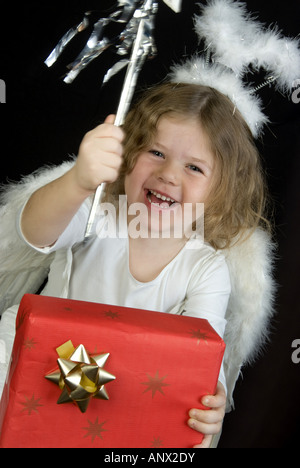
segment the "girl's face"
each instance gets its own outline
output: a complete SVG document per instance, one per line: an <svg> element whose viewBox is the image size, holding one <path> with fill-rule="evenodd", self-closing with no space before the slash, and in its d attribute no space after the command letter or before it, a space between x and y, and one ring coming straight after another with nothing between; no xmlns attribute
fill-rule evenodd
<svg viewBox="0 0 300 468"><path fill-rule="evenodd" d="M163 231L162 219L171 219L171 223L182 222L185 211L193 206L193 223L196 219L196 204L205 203L208 197L214 171L215 159L211 151L208 138L202 129L198 121L190 118L165 116L159 120L156 133L151 147L145 149L138 157L134 169L125 177L125 190L129 207L135 203L143 203L147 209L147 219L143 219L153 231Z"/></svg>

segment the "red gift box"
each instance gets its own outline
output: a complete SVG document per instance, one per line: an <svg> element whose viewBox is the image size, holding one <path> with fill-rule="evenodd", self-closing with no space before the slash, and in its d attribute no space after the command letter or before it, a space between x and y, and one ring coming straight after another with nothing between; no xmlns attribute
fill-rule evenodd
<svg viewBox="0 0 300 468"><path fill-rule="evenodd" d="M13 349L10 373L1 401L0 418L1 430L0 447L81 447L130 448L172 447L189 448L201 442L203 436L187 426L188 412L192 407L203 408L200 401L203 396L215 392L225 347L223 340L219 337L206 320L141 310L41 296L25 295L21 303L16 322L17 332ZM63 391L58 386L46 380L45 375L57 367L57 348L70 339L75 346L83 344L90 354L110 353L104 369L117 377L105 386L110 400L91 398L87 410L83 413L72 403L58 405L57 401Z"/></svg>

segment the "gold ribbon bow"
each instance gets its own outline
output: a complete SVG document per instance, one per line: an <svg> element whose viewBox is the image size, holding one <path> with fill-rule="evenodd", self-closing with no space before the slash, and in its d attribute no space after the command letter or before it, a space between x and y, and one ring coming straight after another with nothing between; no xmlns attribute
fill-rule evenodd
<svg viewBox="0 0 300 468"><path fill-rule="evenodd" d="M59 404L67 403L72 401L76 403L82 413L86 412L91 398L95 398L108 400L109 397L105 388L105 384L115 380L115 376L104 369L103 368L109 356L109 353L102 354L93 356L89 356L85 348L82 344L75 349L71 341L68 341L58 348L56 350L59 356L58 363L59 369L46 375L45 378L58 385L62 392L57 402Z"/></svg>

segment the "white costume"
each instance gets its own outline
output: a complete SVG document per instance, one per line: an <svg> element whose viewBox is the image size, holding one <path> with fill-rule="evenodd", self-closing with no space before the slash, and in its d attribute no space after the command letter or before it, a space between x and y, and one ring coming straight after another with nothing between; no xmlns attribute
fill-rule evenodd
<svg viewBox="0 0 300 468"><path fill-rule="evenodd" d="M106 237L106 218L98 223L97 231L87 244L82 243L90 209L89 201L83 204L65 231L52 248L36 249L47 254L57 252L51 265L48 282L41 294L48 296L60 297L127 307L137 308L174 314L191 316L206 319L220 336L224 336L226 323L225 316L230 293L230 280L228 270L224 256L206 244L199 248L188 248L193 241L189 241L179 253L161 272L154 280L144 283L139 281L132 276L129 266L129 246L128 237ZM223 367L219 378L226 389L226 383Z"/></svg>

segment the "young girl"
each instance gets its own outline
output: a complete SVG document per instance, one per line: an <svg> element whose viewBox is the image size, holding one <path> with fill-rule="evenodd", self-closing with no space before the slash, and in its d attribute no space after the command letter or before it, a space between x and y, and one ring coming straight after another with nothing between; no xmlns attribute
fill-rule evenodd
<svg viewBox="0 0 300 468"><path fill-rule="evenodd" d="M76 162L72 168L61 177L36 191L27 202L20 217L20 235L35 249L44 253L57 252L43 294L192 316L207 319L220 336L224 336L226 323L225 316L231 289L228 269L222 251L233 243L240 242L264 221L264 183L258 155L249 128L230 100L212 88L196 85L166 83L148 91L128 115L122 129L114 126L114 116L109 116L104 123L87 134L82 141ZM98 186L104 182L108 183L106 194L115 200L123 193L127 196L128 211L127 226L138 217L130 207L137 203L144 208L138 218L140 230L149 235L114 238L103 235L101 225L97 225L97 234L87 243L82 243L91 202L90 197ZM210 447L212 436L221 430L226 400L226 380L222 367L216 395L207 395L201 402L210 409L203 411L196 408L190 410L188 423L190 427L205 434L201 447ZM191 247L192 239L184 236L163 235L165 214L169 213L171 228L183 218L188 206L193 206L191 224L196 225L196 206L204 202L204 244L196 249Z"/></svg>

